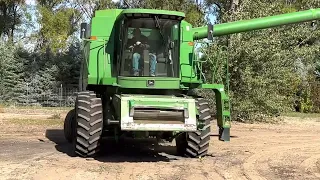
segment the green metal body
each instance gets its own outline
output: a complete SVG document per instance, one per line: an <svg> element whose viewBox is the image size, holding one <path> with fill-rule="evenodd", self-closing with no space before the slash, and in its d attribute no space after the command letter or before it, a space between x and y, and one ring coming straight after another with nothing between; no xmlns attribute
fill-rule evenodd
<svg viewBox="0 0 320 180"><path fill-rule="evenodd" d="M84 46L85 60L82 65L81 82L81 89L86 89L97 91L101 94L107 92L107 96L113 97L113 104L115 108L121 124L124 130L141 131L195 131L200 128L199 123L194 121L197 113L194 100L186 92L195 88L210 89L214 91L216 96L217 120L221 140L229 141L230 135L230 105L228 96L223 84L210 84L204 81L202 72L199 72L199 68L202 62L198 61L195 55L193 40L198 39L202 39L210 36L218 36L249 31L282 25L320 19L320 9L311 10L293 13L248 20L227 23L215 25L212 32L208 32L208 27L193 28L192 25L184 20L184 13L172 11L143 9L110 9L96 11L90 25L90 29L84 38ZM121 31L124 19L137 15L144 16L142 15L154 14L158 15L162 18L177 19L180 23L172 31L172 38L176 42L175 46L179 50L177 58L172 60L178 62L179 66L178 75L174 77L141 77L119 76L119 66L123 53L119 51L123 37L118 33ZM180 107L187 110L189 119L183 125L170 126L161 123L143 126L133 122L130 116L130 109L137 104L152 107L164 107L169 108ZM172 92L178 92L186 97L173 97ZM142 31L142 34L149 35L153 38L148 31ZM151 96L155 92L158 96Z"/></svg>

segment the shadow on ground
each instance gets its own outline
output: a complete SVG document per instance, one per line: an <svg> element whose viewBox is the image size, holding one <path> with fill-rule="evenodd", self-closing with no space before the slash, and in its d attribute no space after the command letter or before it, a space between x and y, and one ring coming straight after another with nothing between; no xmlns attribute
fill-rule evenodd
<svg viewBox="0 0 320 180"><path fill-rule="evenodd" d="M124 139L119 144L114 141L109 139L104 139L102 142L100 154L94 159L103 162L157 162L162 161L166 162L174 160L183 159L183 157L177 156L176 151L176 147L171 145L156 145L155 141L151 140ZM62 129L47 129L46 132L46 138L55 143L55 147L57 151L64 153L71 157L72 157L71 148L72 150L71 144L67 142L64 136L64 133Z"/></svg>
<svg viewBox="0 0 320 180"><path fill-rule="evenodd" d="M214 137L219 137L219 134L212 134L209 136ZM230 138L240 138L238 136L234 136L230 135Z"/></svg>

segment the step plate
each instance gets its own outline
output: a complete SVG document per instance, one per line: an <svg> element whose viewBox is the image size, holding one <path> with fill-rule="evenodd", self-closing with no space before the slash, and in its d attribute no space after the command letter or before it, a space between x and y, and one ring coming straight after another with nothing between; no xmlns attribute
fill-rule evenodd
<svg viewBox="0 0 320 180"><path fill-rule="evenodd" d="M153 124L131 123L126 123L122 122L121 124L121 128L122 130L135 131L179 131L192 132L197 130L197 128L196 124L167 124L163 123L161 124L157 124L151 123Z"/></svg>

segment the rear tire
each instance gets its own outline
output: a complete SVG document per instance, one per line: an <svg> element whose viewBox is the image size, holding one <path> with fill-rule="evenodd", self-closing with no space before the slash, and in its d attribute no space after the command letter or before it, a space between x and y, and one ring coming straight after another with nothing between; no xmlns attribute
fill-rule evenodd
<svg viewBox="0 0 320 180"><path fill-rule="evenodd" d="M197 98L196 101L196 106L199 112L199 116L197 118L198 121L203 121L205 125L204 126L202 130L199 130L195 132L189 132L183 133L176 137L176 141L177 153L180 155L193 158L197 157L201 157L206 155L208 151L209 147L211 129L210 128L211 115L210 114L210 109L207 101L202 98Z"/></svg>
<svg viewBox="0 0 320 180"><path fill-rule="evenodd" d="M67 141L70 143L72 142L73 134L72 135L73 131L73 130L75 123L75 109L71 109L73 110L70 110L66 116L64 123L64 135Z"/></svg>
<svg viewBox="0 0 320 180"><path fill-rule="evenodd" d="M83 157L95 157L100 150L100 142L101 136L103 129L103 117L102 102L101 98L97 98L94 92L85 91L78 93L76 104L76 125L74 129L75 136L73 140L73 147L75 155Z"/></svg>

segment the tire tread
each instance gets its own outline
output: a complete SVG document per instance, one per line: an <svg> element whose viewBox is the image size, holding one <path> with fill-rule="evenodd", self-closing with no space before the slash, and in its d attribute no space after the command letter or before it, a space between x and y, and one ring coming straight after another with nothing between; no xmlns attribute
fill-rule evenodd
<svg viewBox="0 0 320 180"><path fill-rule="evenodd" d="M211 126L210 122L212 117L210 113L208 102L202 98L197 98L195 99L196 103L196 108L198 109L199 113L198 121L204 121L205 124L202 130L199 130L195 132L190 132L182 133L181 135L176 138L178 152L187 157L191 157L191 158L204 156L207 154L209 147L211 129L210 131Z"/></svg>
<svg viewBox="0 0 320 180"><path fill-rule="evenodd" d="M77 114L77 121L76 140L74 144L74 149L75 153L82 157L95 157L100 150L100 141L103 128L103 119L102 102L101 98L97 98L95 93L91 91L82 92L78 93L77 100L77 110L76 108Z"/></svg>

